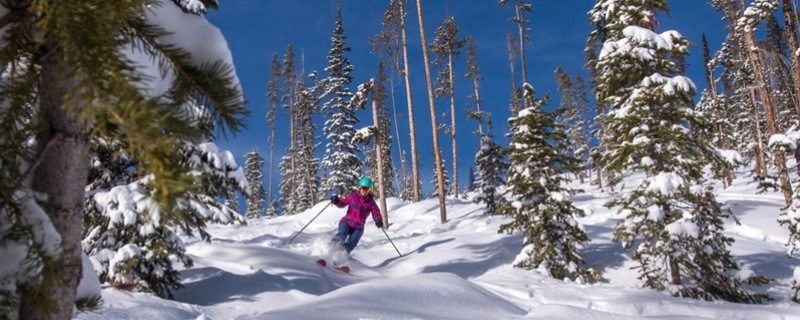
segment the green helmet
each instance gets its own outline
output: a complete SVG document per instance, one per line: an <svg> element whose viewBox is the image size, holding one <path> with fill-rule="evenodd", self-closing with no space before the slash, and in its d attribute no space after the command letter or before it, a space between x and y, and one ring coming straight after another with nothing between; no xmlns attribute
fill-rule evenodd
<svg viewBox="0 0 800 320"><path fill-rule="evenodd" d="M370 178L366 177L362 177L359 181L359 187L372 188L373 186L373 182Z"/></svg>

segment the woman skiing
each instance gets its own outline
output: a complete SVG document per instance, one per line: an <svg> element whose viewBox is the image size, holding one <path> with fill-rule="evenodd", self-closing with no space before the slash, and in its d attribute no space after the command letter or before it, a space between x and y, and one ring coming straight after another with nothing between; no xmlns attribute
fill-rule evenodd
<svg viewBox="0 0 800 320"><path fill-rule="evenodd" d="M364 225L369 214L371 213L376 226L383 229L382 215L378 206L375 202L372 192L373 182L370 178L362 177L359 182L359 190L350 194L346 198L340 199L336 194L330 198L332 204L340 208L349 206L345 216L340 221L338 227L338 231L334 239L344 247L348 254L355 248L364 232Z"/></svg>

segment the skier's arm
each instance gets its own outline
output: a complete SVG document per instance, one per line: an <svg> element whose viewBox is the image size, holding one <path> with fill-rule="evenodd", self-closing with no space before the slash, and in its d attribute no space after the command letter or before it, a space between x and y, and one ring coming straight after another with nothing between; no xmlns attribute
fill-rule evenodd
<svg viewBox="0 0 800 320"><path fill-rule="evenodd" d="M334 199L332 199L332 203L336 206L340 208L342 208L346 206L350 203L350 196L345 197L347 198L341 199L337 197Z"/></svg>
<svg viewBox="0 0 800 320"><path fill-rule="evenodd" d="M382 221L382 217L380 209L377 205L373 203L372 211L371 211L373 219L379 227L382 227L383 222Z"/></svg>

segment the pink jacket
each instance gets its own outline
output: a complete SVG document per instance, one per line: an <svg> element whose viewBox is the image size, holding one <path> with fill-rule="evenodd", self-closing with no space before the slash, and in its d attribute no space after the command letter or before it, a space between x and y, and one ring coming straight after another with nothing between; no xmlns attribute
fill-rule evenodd
<svg viewBox="0 0 800 320"><path fill-rule="evenodd" d="M351 228L358 229L364 229L364 225L368 215L371 213L374 221L382 221L381 211L375 202L372 194L371 193L366 196L362 196L357 192L353 192L344 199L334 203L337 207L342 208L349 205L346 215L340 220L347 223Z"/></svg>

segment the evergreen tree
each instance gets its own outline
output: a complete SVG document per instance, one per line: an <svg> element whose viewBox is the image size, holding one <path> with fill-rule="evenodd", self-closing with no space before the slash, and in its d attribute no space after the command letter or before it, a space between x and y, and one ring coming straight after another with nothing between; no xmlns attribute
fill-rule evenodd
<svg viewBox="0 0 800 320"><path fill-rule="evenodd" d="M265 119L270 129L270 135L268 138L269 149L268 170L266 197L267 205L270 216L274 215L274 211L270 211L273 203L273 178L275 159L275 153L277 121L277 107L279 103L278 95L280 91L279 84L281 80L281 74L282 66L278 55L274 54L271 61L270 68L270 79L267 85L267 92L266 96L268 101L268 107Z"/></svg>
<svg viewBox="0 0 800 320"><path fill-rule="evenodd" d="M455 80L453 60L460 54L460 50L464 44L464 40L458 38L458 34L459 28L453 16L445 18L442 24L437 28L434 39L430 46L435 56L435 63L441 68L437 78L437 85L435 92L437 97L445 97L449 99L450 105L450 124L447 130L451 139L452 152L453 174L452 182L453 186L452 190L454 195L458 197L458 168L455 102Z"/></svg>
<svg viewBox="0 0 800 320"><path fill-rule="evenodd" d="M415 196L415 192L414 187L415 185L413 179L414 175L407 175L402 185L402 189L399 197L405 201L413 201ZM401 157L401 166L408 166L405 155L404 151Z"/></svg>
<svg viewBox="0 0 800 320"><path fill-rule="evenodd" d="M222 204L238 214L240 213L239 202L238 194L235 189L232 189L228 191L228 192L225 196L225 202Z"/></svg>
<svg viewBox="0 0 800 320"><path fill-rule="evenodd" d="M723 220L734 217L717 202L712 189L704 186L703 167L721 160L708 141L701 140L696 133L708 129L708 121L704 114L691 110L695 87L690 79L680 74L683 58L688 53L688 41L675 30L657 34L651 30L657 25L656 12L667 10L666 0L624 1L598 0L590 13L593 23L606 38L594 68L598 103L609 107L604 119L607 131L602 138L608 149L598 159L600 164L618 173L641 173L644 177L637 185L606 205L617 210L625 218L619 222L614 232L615 239L621 241L627 250L636 245L633 258L637 262L640 276L646 286L659 290L667 290L673 295L707 300L722 299L730 301L757 303L768 298L764 295L752 293L743 288L744 284L764 281L759 277L742 278L732 275L739 267L728 249L734 240L723 234ZM609 182L613 185L621 182L621 174ZM644 57L640 52L650 52Z"/></svg>
<svg viewBox="0 0 800 320"><path fill-rule="evenodd" d="M468 176L468 180L467 191L470 192L475 191L477 187L476 180L476 176L474 170L472 166L470 166Z"/></svg>
<svg viewBox="0 0 800 320"><path fill-rule="evenodd" d="M191 53L167 35L174 31L182 38L193 37L192 32L211 28L207 22L192 15L181 15L181 8L204 12L207 1L180 7L171 2L153 1L90 1L49 2L13 1L4 3L4 40L0 47L0 63L5 71L0 92L2 120L0 140L5 148L0 160L3 184L0 190L0 217L4 221L0 233L0 253L13 274L2 276L0 312L5 315L13 314L25 319L67 319L73 315L77 286L81 277L81 228L89 174L92 143L121 144L136 165L137 176L148 177L148 194L153 200L153 209L164 210L158 222L195 226L190 218L170 214L194 187L190 167L181 153L184 141L197 141L215 129L209 124L220 124L223 131L238 131L245 111L240 89L231 65L221 57L211 56L209 61L191 60ZM158 13L173 16L181 24L186 17L196 19L193 30L173 30L157 19ZM161 73L174 75L161 89L148 80ZM211 43L220 40L217 33L207 36ZM208 115L212 121L198 121L198 114ZM25 255L8 255L10 248ZM108 185L125 179L107 179Z"/></svg>
<svg viewBox="0 0 800 320"><path fill-rule="evenodd" d="M245 198L247 203L247 209L244 217L251 219L260 217L264 214L265 192L263 188L263 176L262 169L264 161L258 152L257 147L245 155L245 162L244 173L249 185Z"/></svg>
<svg viewBox="0 0 800 320"><path fill-rule="evenodd" d="M382 155L382 162L384 189L386 197L391 197L397 195L392 182L395 180L395 169L393 164L391 148L392 138L389 129L391 125L389 118L388 110L386 107L386 90L385 90L387 79L385 71L385 64L381 61L379 64L378 73L373 85L372 97L378 107L379 128L377 130L376 134L381 136L382 145L381 149ZM365 164L367 168L367 175L371 177L378 177L376 160L377 158L375 154L377 148L377 144L373 144L367 148L369 149Z"/></svg>
<svg viewBox="0 0 800 320"><path fill-rule="evenodd" d="M433 190L430 197L439 197L438 189L440 190L438 181L438 176L437 171L434 166L432 174L433 174L431 181L430 182L433 187ZM446 161L442 158L442 168L441 168L443 175L443 189L449 192L451 185L450 181L446 167Z"/></svg>
<svg viewBox="0 0 800 320"><path fill-rule="evenodd" d="M472 80L473 87L473 91L468 98L469 101L468 106L466 111L468 119L472 119L478 121L478 129L477 134L479 137L483 135L483 127L484 117L488 120L489 114L481 109L481 101L479 89L479 84L483 79L477 61L476 45L473 38L470 37L465 40L465 45L467 50L465 78Z"/></svg>
<svg viewBox="0 0 800 320"><path fill-rule="evenodd" d="M296 156L298 160L297 165L298 172L295 178L298 182L297 189L294 190L297 204L295 211L300 212L312 207L318 201L322 200L323 195L319 192L320 184L319 178L317 175L320 161L314 155L317 147L315 135L315 128L313 120L313 116L318 108L318 101L316 95L315 88L305 88L300 82L297 89L299 93L298 102L297 106L295 107L297 119L298 134L297 151Z"/></svg>
<svg viewBox="0 0 800 320"><path fill-rule="evenodd" d="M506 204L506 200L502 195L499 188L505 184L504 175L508 168L503 149L496 143L491 135L484 135L480 137L480 149L477 153L475 159L475 165L477 169L477 175L476 188L479 192L474 201L485 203L487 208L487 212L491 214L499 214L502 207Z"/></svg>
<svg viewBox="0 0 800 320"><path fill-rule="evenodd" d="M291 164L292 162L291 155L287 154L282 157L279 167L281 178L279 185L280 204L282 215L290 215L302 212L296 209L300 206L298 203L299 199L297 190L298 186L297 182L294 178L297 174L293 169Z"/></svg>
<svg viewBox="0 0 800 320"><path fill-rule="evenodd" d="M573 205L569 198L577 192L564 186L566 179L564 173L575 172L580 168L579 161L566 152L568 141L562 127L556 123L556 114L544 112L543 108L548 98L535 99L532 85L523 84L525 108L509 120L511 142L507 151L511 163L508 175L508 190L512 203L503 207L501 212L511 217L513 221L500 225L500 232L522 231L524 235L523 249L513 264L517 267L541 270L550 276L558 279L571 278L583 283L592 281L599 276L594 270L585 268L579 249L590 240L578 223L576 219L583 216L584 212Z"/></svg>
<svg viewBox="0 0 800 320"><path fill-rule="evenodd" d="M555 74L558 89L561 94L561 102L559 106L561 117L560 121L566 129L567 138L571 141L567 146L573 157L579 160L584 159L588 156L588 138L586 135L585 122L582 118L586 111L580 109L580 105L581 93L577 91L574 85L574 81L561 67L557 67ZM585 178L583 169L576 172L582 184Z"/></svg>
<svg viewBox="0 0 800 320"><path fill-rule="evenodd" d="M355 107L347 102L353 94L346 86L352 82L351 72L354 68L344 54L351 49L346 45L341 12L341 2L340 2L335 23L331 46L328 56L328 64L325 69L328 74L327 78L322 79L317 85L322 93L320 98L323 102L322 110L327 113L324 128L324 134L328 141L321 165L327 172L322 186L324 194L347 194L356 186L361 174L362 163L358 155L360 151L352 142L356 130L354 126L358 123Z"/></svg>
<svg viewBox="0 0 800 320"><path fill-rule="evenodd" d="M83 248L96 268L101 281L117 287L133 287L149 290L162 297L172 297L172 290L181 288L179 272L173 264L179 262L189 268L192 264L192 259L185 255L185 247L175 233L179 230L190 235L196 233L207 242L211 238L205 231L205 223L231 223L239 221L239 214L235 209L214 199L228 197L233 193L246 190L248 185L241 168L237 165L230 151L219 150L214 143L186 144L183 148L181 155L191 169L195 188L184 193L177 201L177 205L167 212L152 209L158 205L149 191L152 187L152 180L147 176L129 183L122 183L90 191L85 214ZM162 222L160 216L164 214L183 217L180 221ZM124 150L120 155L126 158ZM130 170L135 175L137 170Z"/></svg>

